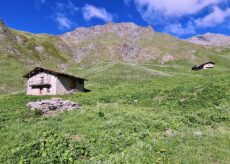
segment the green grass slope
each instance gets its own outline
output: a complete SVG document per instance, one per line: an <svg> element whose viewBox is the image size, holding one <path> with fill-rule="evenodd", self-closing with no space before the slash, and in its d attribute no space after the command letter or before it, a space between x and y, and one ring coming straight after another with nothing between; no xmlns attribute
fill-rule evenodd
<svg viewBox="0 0 230 164"><path fill-rule="evenodd" d="M0 51L0 163L203 163L230 163L230 73L230 52L228 48L208 47L199 46L180 41L170 36L156 33L154 37L140 38L135 42L147 52L154 52L158 54L154 60L147 60L141 57L140 62L125 61L113 51L117 45L130 42L113 34L107 34L98 37L93 40L86 40L77 45L85 54L80 63L75 64L71 52L62 40L56 37L45 35L37 35L13 30L3 36L9 39L1 40ZM78 93L70 95L58 96L81 104L80 110L65 112L49 118L43 116L37 111L30 111L26 105L30 101L51 98L47 97L26 96L24 90L24 83L22 75L34 67L37 63L48 68L59 69L61 64L67 65L63 71L89 79L85 86L92 92ZM216 68L197 72L191 71L191 66L210 60L216 62ZM162 64L162 58L167 55L174 58ZM91 44L93 49L86 49Z"/></svg>
<svg viewBox="0 0 230 164"><path fill-rule="evenodd" d="M63 65L73 64L73 58L70 51L62 40L56 37L43 34L37 35L25 32L10 29L6 26L0 22L0 81L0 95L8 94L14 92L21 92L24 88L24 81L22 77L24 74L32 69L36 66L42 66L54 69L60 69L60 66ZM1 31L1 28L5 29Z"/></svg>
<svg viewBox="0 0 230 164"><path fill-rule="evenodd" d="M82 105L80 110L60 114L54 117L48 118L42 116L37 112L30 111L26 106L27 102L40 99L45 99L50 97L35 97L22 94L0 97L0 126L1 130L0 137L0 163L15 163L19 162L26 163L229 163L230 131L230 79L228 67L223 64L212 70L207 70L199 72L192 72L189 68L178 63L172 63L168 65L137 65L110 63L105 63L87 68L80 68L76 66L69 67L66 71L85 76L91 80L86 85L92 92L61 96L60 97L77 102Z"/></svg>

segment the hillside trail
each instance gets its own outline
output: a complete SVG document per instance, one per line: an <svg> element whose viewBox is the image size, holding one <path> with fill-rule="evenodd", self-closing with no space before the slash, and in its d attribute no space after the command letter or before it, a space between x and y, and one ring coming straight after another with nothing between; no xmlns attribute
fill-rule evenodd
<svg viewBox="0 0 230 164"><path fill-rule="evenodd" d="M142 69L155 75L157 74L163 76L171 76L173 75L164 72L155 70L148 68L145 67L140 65L134 64L127 64L133 66L134 66L134 67Z"/></svg>

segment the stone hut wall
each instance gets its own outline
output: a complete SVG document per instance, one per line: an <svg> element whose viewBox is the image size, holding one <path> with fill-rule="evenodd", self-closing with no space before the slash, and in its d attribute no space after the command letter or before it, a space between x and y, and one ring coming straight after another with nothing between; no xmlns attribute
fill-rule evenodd
<svg viewBox="0 0 230 164"><path fill-rule="evenodd" d="M56 90L57 77L53 75L42 72L40 73L39 73L29 78L27 82L27 94L30 95L55 95L57 88ZM48 83L52 85L51 86L50 88L44 87L42 88L42 92L40 88L36 87L32 87L31 84L40 83L42 81L42 77L44 79L44 83Z"/></svg>

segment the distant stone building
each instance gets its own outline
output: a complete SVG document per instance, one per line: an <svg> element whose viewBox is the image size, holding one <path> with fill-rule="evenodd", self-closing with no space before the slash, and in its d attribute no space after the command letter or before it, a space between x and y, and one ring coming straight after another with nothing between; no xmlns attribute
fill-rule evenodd
<svg viewBox="0 0 230 164"><path fill-rule="evenodd" d="M38 67L37 67L22 77L27 78L27 95L50 95L65 94L69 92L76 91L84 92L84 82L88 80L83 78L75 77L75 76L59 72L50 70L44 68Z"/></svg>
<svg viewBox="0 0 230 164"><path fill-rule="evenodd" d="M200 65L196 66L195 66L191 69L196 71L205 69L214 68L215 67L215 63L211 61L204 63Z"/></svg>

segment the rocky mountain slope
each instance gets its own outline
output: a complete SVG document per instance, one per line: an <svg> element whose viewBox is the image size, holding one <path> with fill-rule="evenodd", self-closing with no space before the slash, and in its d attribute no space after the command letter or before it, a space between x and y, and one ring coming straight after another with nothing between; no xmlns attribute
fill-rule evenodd
<svg viewBox="0 0 230 164"><path fill-rule="evenodd" d="M16 60L17 62L29 64L33 64L37 63L48 64L51 59L53 63L65 63L72 57L69 49L62 40L54 36L43 34L41 34L37 35L21 31L14 30L9 28L5 25L3 21L0 21L0 51L1 57L11 58Z"/></svg>
<svg viewBox="0 0 230 164"><path fill-rule="evenodd" d="M230 37L225 35L220 34L206 33L207 34L195 36L191 38L188 39L189 42L203 45L208 45L223 46L230 45Z"/></svg>
<svg viewBox="0 0 230 164"><path fill-rule="evenodd" d="M0 23L0 53L2 57L14 59L18 62L30 65L38 64L43 65L49 65L74 64L87 65L85 66L106 62L116 62L139 63L153 62L162 63L183 60L192 63L199 61L205 60L206 56L197 55L201 51L209 51L210 48L204 47L202 45L225 45L230 44L230 37L218 34L207 34L193 37L185 41L176 38L172 36L154 31L151 27L142 27L132 23L110 23L93 27L85 28L78 28L73 31L65 33L59 36L55 36L44 34L33 34L8 28L1 20ZM191 43L197 43L201 45L193 44Z"/></svg>
<svg viewBox="0 0 230 164"><path fill-rule="evenodd" d="M194 62L201 59L201 56L197 57L197 52L207 48L180 40L172 36L165 34L156 32L150 27L144 27L138 26L132 23L110 23L103 25L87 28L78 28L71 32L69 32L59 36L55 36L44 34L34 34L15 30L8 28L1 20L0 25L0 53L5 57L14 59L18 62L25 63L28 65L40 64L41 65L53 65L57 66L65 64L74 64L74 63L86 66L106 62L116 62L139 63L153 62L164 63L181 60L184 60L190 62Z"/></svg>
<svg viewBox="0 0 230 164"><path fill-rule="evenodd" d="M130 63L142 63L148 61L156 61L162 63L178 60L185 59L194 61L196 58L194 54L200 47L186 42L166 34L156 32L150 27L144 27L138 26L132 23L108 23L108 24L87 28L78 28L71 32L66 33L60 36L59 36L70 48L75 59L76 63L87 64L92 64L99 63L103 61L124 61Z"/></svg>

